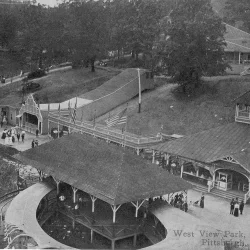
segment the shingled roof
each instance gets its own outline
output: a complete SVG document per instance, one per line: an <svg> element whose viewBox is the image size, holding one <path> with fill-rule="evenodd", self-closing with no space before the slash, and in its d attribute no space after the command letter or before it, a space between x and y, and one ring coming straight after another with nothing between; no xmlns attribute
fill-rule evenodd
<svg viewBox="0 0 250 250"><path fill-rule="evenodd" d="M237 122L218 127L208 130L204 131L178 139L159 144L151 147L151 148L159 151L164 152L194 160L207 163L211 163L222 159L229 156L233 157L237 161L250 173L250 125L241 123L235 123Z"/></svg>
<svg viewBox="0 0 250 250"><path fill-rule="evenodd" d="M248 90L248 91L242 94L233 100L234 103L242 103L240 104L250 105L250 90Z"/></svg>
<svg viewBox="0 0 250 250"><path fill-rule="evenodd" d="M191 188L192 186L187 182L179 177L173 176L157 166L150 163L133 153L118 146L109 144L103 141L87 135L75 134L60 138L16 155L15 158L40 170L54 177L94 196L110 204L115 205L161 195Z"/></svg>
<svg viewBox="0 0 250 250"><path fill-rule="evenodd" d="M250 34L235 27L228 24L226 24L226 32L224 36L225 39L227 43L227 47L224 49L227 51L233 51L250 52Z"/></svg>

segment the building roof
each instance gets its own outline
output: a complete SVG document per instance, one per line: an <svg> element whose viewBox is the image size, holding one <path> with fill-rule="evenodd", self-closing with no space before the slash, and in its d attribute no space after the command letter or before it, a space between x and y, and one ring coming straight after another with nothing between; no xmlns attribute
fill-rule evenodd
<svg viewBox="0 0 250 250"><path fill-rule="evenodd" d="M226 32L224 36L225 39L227 43L227 48L226 46L225 51L235 51L246 52L250 52L250 34L237 28L232 26L228 24L226 24Z"/></svg>
<svg viewBox="0 0 250 250"><path fill-rule="evenodd" d="M248 91L242 94L233 100L233 102L238 103L244 104L246 105L250 105L250 90L248 90Z"/></svg>
<svg viewBox="0 0 250 250"><path fill-rule="evenodd" d="M235 123L237 122L218 127L208 130L204 131L178 139L159 144L151 147L153 149L164 152L190 159L198 161L207 163L211 163L222 159L225 157L231 156L241 164L244 168L250 172L250 125L241 123Z"/></svg>
<svg viewBox="0 0 250 250"><path fill-rule="evenodd" d="M23 152L15 156L15 158L40 170L47 174L52 176L94 196L110 204L115 205L161 195L191 188L190 184L179 177L169 174L164 170L148 162L135 154L116 145L108 144L104 141L92 137L88 135L72 134Z"/></svg>

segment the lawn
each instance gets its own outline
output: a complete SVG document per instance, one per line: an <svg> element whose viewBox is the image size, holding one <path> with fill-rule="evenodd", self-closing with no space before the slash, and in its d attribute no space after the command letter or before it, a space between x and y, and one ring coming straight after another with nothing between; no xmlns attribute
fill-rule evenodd
<svg viewBox="0 0 250 250"><path fill-rule="evenodd" d="M96 88L120 72L116 70L112 70L96 69L96 72L92 73L88 68L83 68L79 69L73 69L65 71L60 71L52 73L40 79L32 80L40 84L40 88L35 92L34 96L39 103L52 103L61 102L66 100L80 95L90 91ZM1 87L0 96L0 105L5 105L20 106L23 98L21 88L22 90L21 82L17 82Z"/></svg>
<svg viewBox="0 0 250 250"><path fill-rule="evenodd" d="M139 114L135 105L134 109L129 109L128 118L128 123L127 127L129 131L133 132L137 131L141 134L155 134L161 131L161 127L163 124L163 128L162 132L166 134L175 134L188 135L229 123L234 121L235 109L235 103L232 102L236 97L248 90L250 90L250 77L231 76L233 77L225 76L227 77L213 77L204 79L202 87L193 95L184 95L180 90L176 84L163 84L165 80L158 80L158 85L163 85L148 93L142 94L147 97L142 100L142 112Z"/></svg>

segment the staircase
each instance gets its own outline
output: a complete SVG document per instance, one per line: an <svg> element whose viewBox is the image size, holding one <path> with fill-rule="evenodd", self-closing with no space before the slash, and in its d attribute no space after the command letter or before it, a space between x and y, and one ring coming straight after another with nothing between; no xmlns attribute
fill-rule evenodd
<svg viewBox="0 0 250 250"><path fill-rule="evenodd" d="M236 193L229 191L225 191L215 188L213 189L212 189L210 193L217 196L230 200L237 198L240 200L238 201L244 200L244 194L242 193Z"/></svg>
<svg viewBox="0 0 250 250"><path fill-rule="evenodd" d="M239 193L231 191L225 191L215 188L212 189L210 193L208 193L208 188L206 186L202 186L195 183L192 183L194 186L193 190L204 193L213 195L230 200L234 198L235 200L236 196L239 200L244 200L244 195L243 193Z"/></svg>

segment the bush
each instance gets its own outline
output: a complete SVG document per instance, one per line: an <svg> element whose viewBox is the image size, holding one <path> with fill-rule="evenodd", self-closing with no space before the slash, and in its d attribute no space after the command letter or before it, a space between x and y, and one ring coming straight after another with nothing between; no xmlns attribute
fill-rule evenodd
<svg viewBox="0 0 250 250"><path fill-rule="evenodd" d="M41 77L46 75L45 69L38 69L34 71L29 73L27 77L28 79L32 79Z"/></svg>

